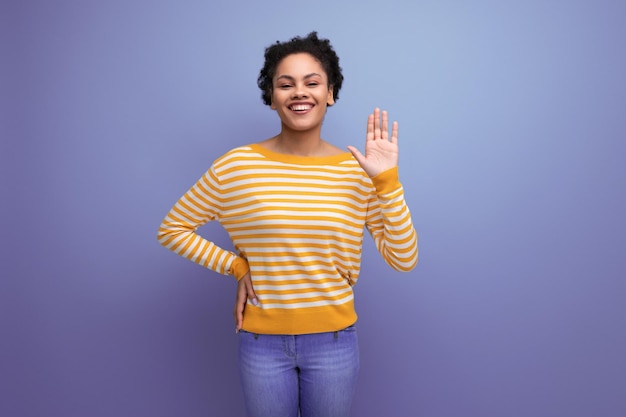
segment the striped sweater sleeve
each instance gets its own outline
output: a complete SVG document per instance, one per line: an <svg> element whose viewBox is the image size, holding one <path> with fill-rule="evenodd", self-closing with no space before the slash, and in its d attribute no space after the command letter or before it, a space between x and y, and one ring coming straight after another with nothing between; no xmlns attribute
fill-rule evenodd
<svg viewBox="0 0 626 417"><path fill-rule="evenodd" d="M178 201L163 220L158 231L158 240L163 246L192 261L219 273L233 275L238 279L242 278L248 271L249 267L246 260L232 252L224 249L199 235L196 231L199 227L219 217L224 199L220 192L219 180L213 165Z"/></svg>
<svg viewBox="0 0 626 417"><path fill-rule="evenodd" d="M410 271L416 266L418 259L417 235L413 226L410 213L405 201L403 190L398 178L398 171L397 167L386 171L372 178L372 182L376 190L376 195L371 200L366 221L366 225L375 243L378 250L386 262L397 271Z"/></svg>

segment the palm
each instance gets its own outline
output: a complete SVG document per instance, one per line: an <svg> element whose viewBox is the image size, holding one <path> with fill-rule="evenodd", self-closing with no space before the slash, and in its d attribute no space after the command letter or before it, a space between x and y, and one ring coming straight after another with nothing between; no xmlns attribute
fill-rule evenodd
<svg viewBox="0 0 626 417"><path fill-rule="evenodd" d="M396 121L392 125L391 139L389 133L387 111L382 111L382 124L381 122L381 111L377 108L374 112L368 116L365 150L365 155L352 146L348 146L348 148L360 165L369 176L373 177L381 173L398 165L398 125Z"/></svg>

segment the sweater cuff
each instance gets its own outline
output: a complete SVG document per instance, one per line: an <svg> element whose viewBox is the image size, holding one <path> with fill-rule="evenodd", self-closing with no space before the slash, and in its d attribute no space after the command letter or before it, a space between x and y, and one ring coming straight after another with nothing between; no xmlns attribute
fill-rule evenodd
<svg viewBox="0 0 626 417"><path fill-rule="evenodd" d="M249 266L247 262L244 258L238 257L233 260L229 273L233 275L238 281L247 273L249 272Z"/></svg>
<svg viewBox="0 0 626 417"><path fill-rule="evenodd" d="M401 186L399 181L398 168L397 166L384 171L371 178L373 184L376 190L376 192L379 196L387 194L392 192L396 190Z"/></svg>

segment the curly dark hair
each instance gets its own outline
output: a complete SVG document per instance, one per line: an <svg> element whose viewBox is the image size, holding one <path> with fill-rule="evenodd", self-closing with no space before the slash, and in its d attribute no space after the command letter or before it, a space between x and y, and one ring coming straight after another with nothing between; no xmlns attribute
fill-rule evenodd
<svg viewBox="0 0 626 417"><path fill-rule="evenodd" d="M319 39L315 30L304 37L295 37L286 42L282 42L278 41L265 49L265 62L263 67L260 72L257 83L262 92L262 99L265 105L271 105L271 97L273 90L273 79L278 64L288 55L299 53L307 53L311 55L320 62L326 73L328 78L328 88L332 87L334 100L338 100L343 80L342 70L339 64L339 58L330 43L328 39Z"/></svg>

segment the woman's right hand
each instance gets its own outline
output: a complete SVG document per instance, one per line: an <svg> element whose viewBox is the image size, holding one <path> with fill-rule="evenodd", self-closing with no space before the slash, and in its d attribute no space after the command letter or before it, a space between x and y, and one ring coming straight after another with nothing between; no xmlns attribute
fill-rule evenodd
<svg viewBox="0 0 626 417"><path fill-rule="evenodd" d="M248 272L238 281L238 285L235 305L234 308L234 317L236 325L236 332L237 334L243 325L243 315L247 301L248 299L253 305L258 306L258 300L253 288L250 273Z"/></svg>

